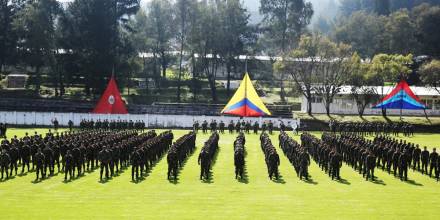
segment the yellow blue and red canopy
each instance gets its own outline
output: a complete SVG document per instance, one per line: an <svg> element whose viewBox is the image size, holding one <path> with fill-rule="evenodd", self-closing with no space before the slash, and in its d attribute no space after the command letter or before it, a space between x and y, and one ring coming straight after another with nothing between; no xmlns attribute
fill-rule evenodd
<svg viewBox="0 0 440 220"><path fill-rule="evenodd" d="M248 74L246 73L238 89L234 95L225 107L221 112L222 114L226 114L239 116L244 117L258 117L267 115L271 115L270 111L266 107L258 95L255 89L252 84L251 80Z"/></svg>

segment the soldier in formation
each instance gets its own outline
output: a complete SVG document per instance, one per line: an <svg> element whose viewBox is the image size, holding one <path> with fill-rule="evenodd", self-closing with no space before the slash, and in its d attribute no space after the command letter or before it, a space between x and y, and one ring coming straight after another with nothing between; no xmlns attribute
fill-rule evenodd
<svg viewBox="0 0 440 220"><path fill-rule="evenodd" d="M241 180L242 179L244 178L245 157L245 144L246 140L245 139L245 135L241 132L238 136L234 142L233 146L234 148L234 160L235 172L235 176L236 180L239 176Z"/></svg>
<svg viewBox="0 0 440 220"><path fill-rule="evenodd" d="M277 181L279 178L279 173L278 168L280 164L280 160L275 148L272 144L272 143L268 134L264 132L260 136L261 148L265 156L265 161L267 166L269 178L272 179L274 176Z"/></svg>
<svg viewBox="0 0 440 220"><path fill-rule="evenodd" d="M280 147L283 151L283 152L289 160L289 161L293 166L297 175L300 179L304 179L309 180L309 177L308 168L310 164L310 158L309 154L307 150L304 146L299 144L294 140L284 131L280 131L279 138L279 143Z"/></svg>
<svg viewBox="0 0 440 220"><path fill-rule="evenodd" d="M212 165L215 156L218 150L218 148L219 134L215 131L205 143L199 155L198 160L198 164L200 165L201 169L200 176L200 180L204 179L205 180L209 180L210 176L210 169Z"/></svg>
<svg viewBox="0 0 440 220"><path fill-rule="evenodd" d="M167 178L170 180L172 177L175 181L177 180L178 170L180 168L183 166L185 160L193 153L195 149L196 133L192 132L189 133L179 138L171 147L168 152L167 159L168 167Z"/></svg>
<svg viewBox="0 0 440 220"><path fill-rule="evenodd" d="M349 134L355 134L361 136L374 136L383 135L387 136L391 134L398 137L400 133L407 137L414 135L415 130L415 126L411 124L407 123L394 123L372 122L362 122L358 123L352 122L339 122L335 120L329 121L329 128L330 132L334 133Z"/></svg>

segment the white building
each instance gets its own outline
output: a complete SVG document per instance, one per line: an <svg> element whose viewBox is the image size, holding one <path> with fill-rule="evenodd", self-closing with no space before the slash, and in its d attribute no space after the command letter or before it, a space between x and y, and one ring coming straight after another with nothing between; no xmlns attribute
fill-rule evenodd
<svg viewBox="0 0 440 220"><path fill-rule="evenodd" d="M356 102L351 94L351 86L343 86L338 94L335 96L333 101L330 106L330 114L337 114L356 115L358 114L358 110ZM427 107L426 112L427 115L431 115L440 116L440 93L436 90L440 90L440 88L436 89L427 87L415 87L411 86L412 91L416 94ZM373 109L372 107L380 101L380 98L385 96L391 92L394 88L394 86L386 86L382 87L379 86L375 87L368 87L374 89L375 93L379 95L378 100L371 104L367 105L364 114L367 115L382 115L382 109ZM312 99L312 113L326 113L325 106L321 97L315 96ZM425 112L422 110L403 110L402 115L425 116ZM301 102L301 112L307 112L307 100L303 95ZM387 109L387 115L400 115L400 110L396 109Z"/></svg>

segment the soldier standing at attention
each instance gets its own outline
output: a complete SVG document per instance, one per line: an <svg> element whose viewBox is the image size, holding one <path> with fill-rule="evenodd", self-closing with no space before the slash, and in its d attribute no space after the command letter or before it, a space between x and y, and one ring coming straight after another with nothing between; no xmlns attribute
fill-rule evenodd
<svg viewBox="0 0 440 220"><path fill-rule="evenodd" d="M199 122L197 121L195 121L193 127L194 132L196 132L197 133L199 129Z"/></svg>
<svg viewBox="0 0 440 220"><path fill-rule="evenodd" d="M271 134L273 134L273 130L274 126L272 121L270 119L268 125L269 134L273 135Z"/></svg>
<svg viewBox="0 0 440 220"><path fill-rule="evenodd" d="M437 173L437 167L438 157L438 153L436 152L436 148L433 148L433 152L431 153L429 157L430 165L430 170L429 174L430 178L432 175L432 171L434 168L434 172Z"/></svg>
<svg viewBox="0 0 440 220"><path fill-rule="evenodd" d="M225 123L222 121L220 121L219 126L220 131L223 135L225 128Z"/></svg>
<svg viewBox="0 0 440 220"><path fill-rule="evenodd" d="M207 131L207 128L208 124L206 120L204 120L204 122L202 124L202 129L203 133L205 133L206 135Z"/></svg>
<svg viewBox="0 0 440 220"><path fill-rule="evenodd" d="M427 174L428 174L428 170L429 156L429 151L427 151L427 147L425 145L424 149L421 154L422 170L422 174L426 173Z"/></svg>
<svg viewBox="0 0 440 220"><path fill-rule="evenodd" d="M258 134L259 124L257 121L255 121L253 126L254 134Z"/></svg>
<svg viewBox="0 0 440 220"><path fill-rule="evenodd" d="M74 167L73 156L69 149L68 151L67 149L66 155L64 156L64 160L65 166L64 164L65 170L65 176L64 180L67 181L67 176L69 173L69 180L71 180L73 176L73 171Z"/></svg>
<svg viewBox="0 0 440 220"><path fill-rule="evenodd" d="M74 123L73 122L72 120L69 120L68 125L70 133L71 132L73 128Z"/></svg>
<svg viewBox="0 0 440 220"><path fill-rule="evenodd" d="M417 145L413 152L412 156L413 160L413 170L415 170L417 165L417 170L420 171L420 164L421 148L420 150L419 145Z"/></svg>
<svg viewBox="0 0 440 220"><path fill-rule="evenodd" d="M228 126L229 133L232 134L234 129L234 122L231 120Z"/></svg>
<svg viewBox="0 0 440 220"><path fill-rule="evenodd" d="M4 172L5 174L6 172L6 179L10 178L9 177L9 173L8 172L10 161L10 157L6 150L2 150L0 153L0 163L1 175L1 179L3 179Z"/></svg>
<svg viewBox="0 0 440 220"><path fill-rule="evenodd" d="M263 133L266 132L267 128L267 124L265 120L262 125L262 131Z"/></svg>
<svg viewBox="0 0 440 220"><path fill-rule="evenodd" d="M39 174L41 174L41 177L44 178L44 170L43 172L44 167L45 157L43 153L42 152L41 148L38 148L37 152L34 157L33 160L33 162L36 166L36 180L34 181L38 181L39 177Z"/></svg>

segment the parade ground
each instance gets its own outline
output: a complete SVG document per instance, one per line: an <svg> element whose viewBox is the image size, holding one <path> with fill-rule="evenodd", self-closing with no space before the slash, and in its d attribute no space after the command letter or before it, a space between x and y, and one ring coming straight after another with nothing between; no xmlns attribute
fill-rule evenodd
<svg viewBox="0 0 440 220"><path fill-rule="evenodd" d="M278 132L270 137L280 156L281 161L280 170L281 178L277 181L273 181L268 178L264 155L260 147L259 135L246 134L246 179L239 181L234 178L234 163L233 142L237 134L221 134L219 145L220 149L213 165L211 179L205 182L199 180L200 168L197 163L197 158L204 141L210 136L199 131L197 138L197 149L189 158L181 170L176 182L167 181L167 162L165 157L158 161L143 180L135 183L131 181L131 172L130 168L106 182L99 182L99 170L95 170L69 182L63 182L64 175L60 173L34 184L35 172L31 172L21 176L16 176L0 183L0 219L118 219L122 218L137 219L324 219L332 218L345 219L437 219L440 205L440 184L435 179L410 170L408 174L409 182L402 181L378 168L375 173L377 178L375 182L365 181L360 174L344 163L341 169L342 181L333 181L312 160L309 172L311 177L309 181L299 180L292 166L278 146ZM439 142L440 134L416 134L416 137L406 139L431 149ZM33 135L34 131L45 134L48 129L16 129L10 128L7 134L10 139L14 135L23 136L26 131ZM175 140L189 131L175 129L174 136ZM298 141L300 136L291 135Z"/></svg>

